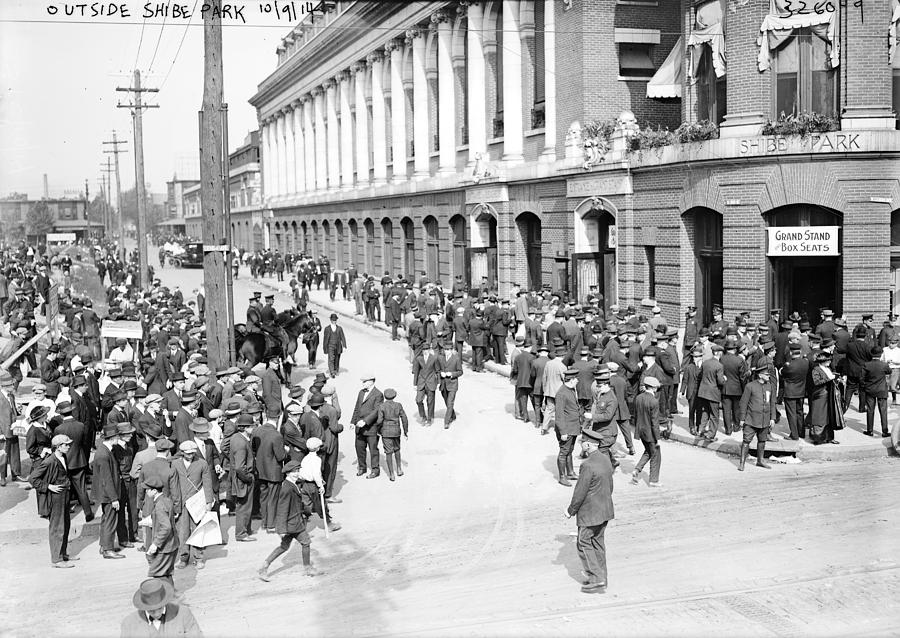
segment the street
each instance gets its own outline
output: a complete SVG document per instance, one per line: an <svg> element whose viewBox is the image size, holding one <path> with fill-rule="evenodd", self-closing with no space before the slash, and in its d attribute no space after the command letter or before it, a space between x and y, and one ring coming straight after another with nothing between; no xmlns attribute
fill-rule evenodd
<svg viewBox="0 0 900 638"><path fill-rule="evenodd" d="M314 563L326 572L316 580L303 577L297 546L271 566L272 582L261 583L254 574L278 538L258 532L258 543L233 543L208 551L207 569L177 571L175 584L208 636L281 635L429 635L433 636L538 635L894 635L900 615L900 551L895 544L900 508L894 496L897 458L785 465L735 472L737 458L664 440L661 491L628 482L637 457L624 457L615 478L616 517L606 531L609 572L608 594L580 594L581 566L575 547L575 522L562 516L572 491L555 483L556 440L512 418L513 389L508 379L490 373L474 374L466 367L457 399L459 418L448 431L441 426L443 407L439 397L435 426L424 428L411 418L409 439L402 442L405 475L392 484L384 473L375 481L356 476L352 428L344 430L336 494L344 501L332 510L344 528L326 540L320 523L311 531ZM86 636L117 635L120 620L132 610L131 596L148 569L143 554L126 549L126 561L102 561L95 538L76 539L72 553L82 559L73 570L50 570L44 522L34 515L34 496L25 492L13 509L27 509L32 527L42 530L27 543L2 542L4 589L0 610L5 619L0 636L61 635ZM344 321L348 347L336 385L347 424L363 370L374 370L378 388L394 387L410 418L417 412L405 344L356 322ZM156 270L164 285L179 285L187 300L202 281L202 271L168 268ZM266 289L253 282L244 268L234 284L235 321L242 322L251 291ZM294 374L308 386L312 372L303 368ZM286 307L290 300L278 294L275 307Z"/></svg>

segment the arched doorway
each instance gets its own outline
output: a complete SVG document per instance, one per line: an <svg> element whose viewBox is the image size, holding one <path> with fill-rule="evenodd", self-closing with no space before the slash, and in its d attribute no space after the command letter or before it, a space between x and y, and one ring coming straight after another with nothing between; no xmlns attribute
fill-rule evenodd
<svg viewBox="0 0 900 638"><path fill-rule="evenodd" d="M800 204L778 208L764 214L768 228L767 249L767 299L769 307L781 308L784 316L797 310L814 328L821 320L820 309L831 308L838 317L842 311L842 219L840 213L816 205ZM807 251L810 244L815 246L814 255Z"/></svg>
<svg viewBox="0 0 900 638"><path fill-rule="evenodd" d="M254 251L259 251L263 249L264 243L264 233L261 225L257 223L253 227L253 245L252 247Z"/></svg>
<svg viewBox="0 0 900 638"><path fill-rule="evenodd" d="M354 267L359 268L359 257L358 253L359 243L359 232L358 225L355 219L351 219L348 223L350 237L349 246L349 265Z"/></svg>
<svg viewBox="0 0 900 638"><path fill-rule="evenodd" d="M308 254L308 230L307 223L304 221L300 223L301 239L301 252L305 258Z"/></svg>
<svg viewBox="0 0 900 638"><path fill-rule="evenodd" d="M388 218L384 218L381 223L382 235L382 254L381 265L385 272L392 276L394 268L393 245L393 226L392 221Z"/></svg>
<svg viewBox="0 0 900 638"><path fill-rule="evenodd" d="M281 251L281 243L282 237L281 230L281 226L279 222L275 222L274 227L274 245L273 247L275 251Z"/></svg>
<svg viewBox="0 0 900 638"><path fill-rule="evenodd" d="M425 230L426 242L426 256L425 263L427 276L433 283L441 277L440 271L439 256L440 252L439 247L438 222L434 216L429 216L424 219L423 225Z"/></svg>
<svg viewBox="0 0 900 638"><path fill-rule="evenodd" d="M610 306L617 302L617 268L616 257L617 243L616 208L602 196L584 199L575 209L574 214L575 248L572 257L572 284L571 291L574 299L584 300L593 284L604 299L604 310L608 311ZM555 279L561 279L563 273L557 270Z"/></svg>
<svg viewBox="0 0 900 638"><path fill-rule="evenodd" d="M320 255L319 246L319 239L320 241L318 222L313 220L311 224L312 236L312 240L311 244L312 252L312 259L318 259Z"/></svg>
<svg viewBox="0 0 900 638"><path fill-rule="evenodd" d="M530 212L524 212L517 217L517 224L525 256L527 281L527 287L531 290L540 289L543 283L542 272L542 251L541 222L538 216Z"/></svg>
<svg viewBox="0 0 900 638"><path fill-rule="evenodd" d="M290 241L290 253L296 254L298 250L298 226L295 220L291 222Z"/></svg>
<svg viewBox="0 0 900 638"><path fill-rule="evenodd" d="M400 221L401 228L401 232L403 239L402 266L404 273L411 282L415 280L415 243L414 226L412 221L409 217L405 217Z"/></svg>
<svg viewBox="0 0 900 638"><path fill-rule="evenodd" d="M452 271L454 279L458 274L462 276L467 288L471 286L469 264L466 253L469 245L466 223L466 218L462 215L455 215L449 221L452 238Z"/></svg>
<svg viewBox="0 0 900 638"><path fill-rule="evenodd" d="M712 209L697 207L684 213L684 223L693 230L693 248L695 267L695 304L697 308L697 316L705 325L712 321L712 309L715 304L721 307L723 300L723 220L721 214Z"/></svg>
<svg viewBox="0 0 900 638"><path fill-rule="evenodd" d="M489 204L482 203L474 206L471 215L471 238L469 252L469 259L471 271L471 279L470 290L474 291L486 284L488 289L493 291L498 289L497 225L497 218L496 209Z"/></svg>
<svg viewBox="0 0 900 638"><path fill-rule="evenodd" d="M895 314L900 314L900 209L892 212L891 216L890 255L890 273L891 279L890 298L891 312Z"/></svg>
<svg viewBox="0 0 900 638"><path fill-rule="evenodd" d="M364 220L365 244L365 271L370 275L375 275L374 271L375 267L374 253L375 247L375 235L374 224L371 219Z"/></svg>
<svg viewBox="0 0 900 638"><path fill-rule="evenodd" d="M345 262L344 258L345 254L345 247L344 228L341 220L336 220L334 225L335 227L335 257L336 267L341 269L345 267Z"/></svg>

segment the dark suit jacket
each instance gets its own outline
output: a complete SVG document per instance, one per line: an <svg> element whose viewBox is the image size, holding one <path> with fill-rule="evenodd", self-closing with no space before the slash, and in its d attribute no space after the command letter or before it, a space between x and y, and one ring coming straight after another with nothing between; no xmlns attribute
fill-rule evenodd
<svg viewBox="0 0 900 638"><path fill-rule="evenodd" d="M178 411L173 424L173 436L176 443L176 447L185 441L190 440L194 437L190 430L190 426L193 421L191 414L181 407Z"/></svg>
<svg viewBox="0 0 900 638"><path fill-rule="evenodd" d="M275 526L277 533L282 535L300 533L306 530L303 512L301 492L298 485L285 479L279 492L275 516Z"/></svg>
<svg viewBox="0 0 900 638"><path fill-rule="evenodd" d="M79 470L87 467L90 453L90 442L87 437L86 432L86 428L84 424L68 416L54 431L54 435L63 434L69 437L73 441L66 456L67 465L69 470Z"/></svg>
<svg viewBox="0 0 900 638"><path fill-rule="evenodd" d="M705 361L701 364L700 375L700 381L698 393L699 397L710 401L721 402L721 389L725 382L725 377L722 365L718 360L712 358Z"/></svg>
<svg viewBox="0 0 900 638"><path fill-rule="evenodd" d="M331 351L340 354L347 347L344 332L341 326L334 327L329 323L323 330L323 352L327 353Z"/></svg>
<svg viewBox="0 0 900 638"><path fill-rule="evenodd" d="M413 362L412 371L415 386L419 390L427 390L433 392L437 389L438 381L437 357L434 353L430 353L427 363L423 354L418 355Z"/></svg>
<svg viewBox="0 0 900 638"><path fill-rule="evenodd" d="M449 359L445 358L443 350L437 357L437 368L439 376L440 390L448 392L458 390L458 378L463 375L462 363L459 355L455 352L452 353ZM440 373L449 373L449 376L440 376Z"/></svg>
<svg viewBox="0 0 900 638"><path fill-rule="evenodd" d="M614 518L614 508L612 499L613 483L613 469L607 453L599 450L591 454L581 465L577 482L567 511L571 515L576 516L577 526L582 527L600 525Z"/></svg>
<svg viewBox="0 0 900 638"><path fill-rule="evenodd" d="M891 373L889 365L881 360L872 360L865 363L863 367L862 381L866 394L878 398L887 398L888 392L888 379Z"/></svg>
<svg viewBox="0 0 900 638"><path fill-rule="evenodd" d="M177 512L171 499L164 494L159 494L155 500L151 515L152 525L151 536L151 543L156 544L160 553L171 553L177 551L179 544L175 520Z"/></svg>
<svg viewBox="0 0 900 638"><path fill-rule="evenodd" d="M575 436L581 432L581 420L582 410L577 397L575 391L564 385L559 388L555 396L555 409L556 415L555 419L556 427L561 435Z"/></svg>
<svg viewBox="0 0 900 638"><path fill-rule="evenodd" d="M791 360L784 364L781 371L781 377L784 387L784 398L798 399L806 397L806 387L807 377L810 371L810 363L804 356Z"/></svg>
<svg viewBox="0 0 900 638"><path fill-rule="evenodd" d="M863 340L855 339L846 345L846 373L848 377L858 378L862 377L865 364L871 359L871 349L869 344Z"/></svg>
<svg viewBox="0 0 900 638"><path fill-rule="evenodd" d="M744 359L735 354L724 353L720 362L726 379L723 389L723 394L731 396L741 396L746 379L748 367Z"/></svg>
<svg viewBox="0 0 900 638"><path fill-rule="evenodd" d="M645 441L657 442L659 437L659 425L660 413L658 397L647 392L642 392L634 399L635 433L635 437Z"/></svg>
<svg viewBox="0 0 900 638"><path fill-rule="evenodd" d="M120 479L118 463L112 453L105 444L101 443L97 445L92 466L93 473L92 492L94 500L104 504L118 500Z"/></svg>
<svg viewBox="0 0 900 638"><path fill-rule="evenodd" d="M533 386L532 369L532 364L536 357L527 350L522 350L512 362L511 375L514 379L516 388L522 388L531 389Z"/></svg>
<svg viewBox="0 0 900 638"><path fill-rule="evenodd" d="M252 473L254 462L251 444L242 434L237 433L229 438L229 462L231 473L231 488L232 494L238 497L244 497L252 492L253 478Z"/></svg>
<svg viewBox="0 0 900 638"><path fill-rule="evenodd" d="M360 390L356 401L351 419L352 424L356 424L361 420L365 421L365 427L357 429L357 436L363 436L376 435L378 431L377 421L378 413L378 409L383 400L383 396L380 390L374 387L364 396L364 390Z"/></svg>
<svg viewBox="0 0 900 638"><path fill-rule="evenodd" d="M258 475L261 480L280 483L283 479L282 463L286 455L284 448L284 441L281 435L271 423L265 423L254 431L252 438L252 445L256 455L256 466Z"/></svg>

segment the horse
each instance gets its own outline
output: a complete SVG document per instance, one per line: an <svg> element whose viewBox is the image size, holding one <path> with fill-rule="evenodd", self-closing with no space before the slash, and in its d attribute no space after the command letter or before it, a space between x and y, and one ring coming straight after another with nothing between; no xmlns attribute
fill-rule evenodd
<svg viewBox="0 0 900 638"><path fill-rule="evenodd" d="M241 358L247 362L251 367L273 356L277 356L282 359L283 367L282 371L285 379L290 379L293 365L292 360L298 346L298 338L311 326L311 318L307 312L301 312L294 309L290 309L278 313L275 320L276 330L274 334L264 333L247 333L245 324L236 324L235 329L235 350Z"/></svg>

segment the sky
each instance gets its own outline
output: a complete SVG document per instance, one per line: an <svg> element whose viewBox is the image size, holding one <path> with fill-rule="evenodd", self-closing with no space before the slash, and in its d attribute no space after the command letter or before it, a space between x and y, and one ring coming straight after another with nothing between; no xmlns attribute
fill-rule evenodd
<svg viewBox="0 0 900 638"><path fill-rule="evenodd" d="M86 16L65 16L65 3L40 0L0 0L0 198L17 191L39 198L43 193L43 175L47 173L51 197L62 196L69 190L82 192L87 178L91 197L99 191L102 165L113 155L104 153L114 129L127 152L119 155L123 190L135 184L132 121L130 110L115 105L130 102L133 94L116 92L115 88L132 86L134 68L140 69L142 85L161 88L158 94L145 94L145 100L161 106L143 111L145 178L151 192L165 193L165 183L177 172L179 177L198 179L198 114L203 100L203 30L200 9L204 2L154 2L167 5L196 6L196 13L189 21L181 18L142 18L145 0L119 0L114 4L127 6L131 17L90 16L92 0L77 0L68 4L87 2ZM233 151L257 125L255 109L247 102L259 85L276 68L275 48L295 23L260 14L258 1L244 3L246 22L223 20L223 54L225 99L229 108L229 147ZM59 10L55 16L48 15L50 4ZM109 0L95 5L109 7Z"/></svg>

